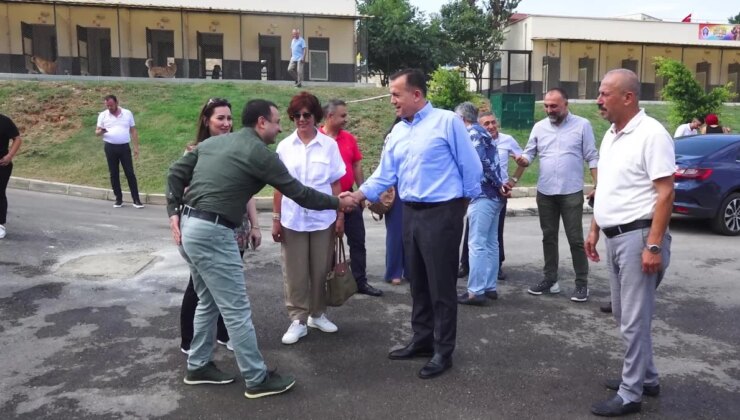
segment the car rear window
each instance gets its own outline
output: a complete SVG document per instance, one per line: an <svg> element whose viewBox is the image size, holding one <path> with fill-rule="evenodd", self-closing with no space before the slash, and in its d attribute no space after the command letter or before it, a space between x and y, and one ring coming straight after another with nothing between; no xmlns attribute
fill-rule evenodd
<svg viewBox="0 0 740 420"><path fill-rule="evenodd" d="M738 138L734 137L716 136L697 136L683 139L679 139L675 141L675 151L677 155L692 156L703 156L713 153L730 144L737 142Z"/></svg>

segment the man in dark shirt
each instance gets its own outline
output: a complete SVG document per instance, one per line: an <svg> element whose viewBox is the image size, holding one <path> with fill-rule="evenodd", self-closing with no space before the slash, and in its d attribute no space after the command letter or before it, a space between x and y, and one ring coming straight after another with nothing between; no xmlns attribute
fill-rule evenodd
<svg viewBox="0 0 740 420"><path fill-rule="evenodd" d="M6 235L7 201L6 190L12 171L13 166L12 161L19 149L22 143L18 129L11 119L4 115L0 114L0 239L3 239Z"/></svg>
<svg viewBox="0 0 740 420"><path fill-rule="evenodd" d="M267 148L281 131L279 113L275 104L264 100L251 100L245 107L242 117L244 129L202 142L170 167L167 182L167 209L174 238L190 268L194 287L199 299L194 321L194 334L188 359L188 367L184 383L189 384L224 384L233 382L234 377L219 370L212 361L214 328L220 311L230 336L237 362L247 387L246 398L257 398L281 393L290 389L296 381L292 376L282 376L267 370L258 346L245 286L242 262L234 236L233 230L241 219L247 201L268 183L303 207L317 210L332 209L351 210L359 203L351 197L338 198L318 192L303 185L291 176L276 154Z"/></svg>

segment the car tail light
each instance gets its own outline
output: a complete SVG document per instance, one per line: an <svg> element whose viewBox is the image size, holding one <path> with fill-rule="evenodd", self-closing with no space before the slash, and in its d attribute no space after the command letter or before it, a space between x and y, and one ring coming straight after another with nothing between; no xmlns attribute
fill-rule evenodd
<svg viewBox="0 0 740 420"><path fill-rule="evenodd" d="M680 206L675 206L674 208L674 212L682 214L688 214L689 212L688 208Z"/></svg>
<svg viewBox="0 0 740 420"><path fill-rule="evenodd" d="M709 178L713 171L712 169L694 168L682 168L678 167L674 175L674 180L694 180L703 181Z"/></svg>

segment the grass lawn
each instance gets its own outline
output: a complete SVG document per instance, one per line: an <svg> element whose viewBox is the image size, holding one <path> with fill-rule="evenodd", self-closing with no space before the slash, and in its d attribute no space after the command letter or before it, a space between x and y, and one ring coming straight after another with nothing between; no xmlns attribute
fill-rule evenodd
<svg viewBox="0 0 740 420"><path fill-rule="evenodd" d="M240 112L249 99L262 98L274 101L284 114L291 97L298 92L294 87L260 83L240 83L222 82L212 83L74 82L0 81L0 112L11 117L19 127L24 142L22 150L15 159L14 176L109 188L108 172L100 138L93 134L98 113L104 109L102 97L111 92L119 98L120 105L133 111L141 141L141 152L135 168L141 192L162 193L168 165L182 155L184 148L195 136L197 116L203 103L210 97L225 97L231 101L236 127L240 127ZM367 177L377 165L384 135L395 116L387 98L349 104L350 120L347 129L357 136L364 156L364 168ZM382 88L310 87L311 91L323 102L334 97L349 101L387 94L387 90ZM589 119L593 124L598 144L609 124L600 118L594 104L571 104L571 112ZM724 107L720 115L721 123L740 130L740 107ZM666 121L668 105L647 105L647 112L661 121ZM535 185L538 163L536 161L525 173L520 185ZM514 136L522 146L526 143L530 130L508 130L503 126L502 131ZM295 129L285 114L282 120L283 133L280 140ZM535 120L545 118L541 106L536 105ZM267 187L260 195L272 194ZM672 134L675 127L667 127Z"/></svg>

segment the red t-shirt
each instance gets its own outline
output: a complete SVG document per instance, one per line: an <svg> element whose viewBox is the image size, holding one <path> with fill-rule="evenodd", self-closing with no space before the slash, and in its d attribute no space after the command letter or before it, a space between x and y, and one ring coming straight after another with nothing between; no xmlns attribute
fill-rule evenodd
<svg viewBox="0 0 740 420"><path fill-rule="evenodd" d="M337 136L336 141L342 158L346 167L346 173L340 180L341 190L342 192L351 190L354 183L354 177L353 164L361 160L362 156L354 136L345 130L340 130ZM322 133L326 134L324 127L320 127L319 129Z"/></svg>

